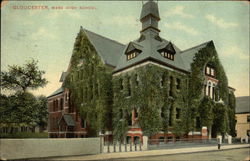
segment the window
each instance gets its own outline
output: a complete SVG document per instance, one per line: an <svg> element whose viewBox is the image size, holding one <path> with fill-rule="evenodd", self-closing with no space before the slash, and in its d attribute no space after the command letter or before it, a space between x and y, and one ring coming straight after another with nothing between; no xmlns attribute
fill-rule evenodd
<svg viewBox="0 0 250 161"><path fill-rule="evenodd" d="M170 80L170 85L169 92L169 96L173 96L173 77L171 75Z"/></svg>
<svg viewBox="0 0 250 161"><path fill-rule="evenodd" d="M176 119L180 119L180 117L181 109L177 108L176 111Z"/></svg>
<svg viewBox="0 0 250 161"><path fill-rule="evenodd" d="M119 115L120 119L123 119L123 110L121 108L119 111Z"/></svg>
<svg viewBox="0 0 250 161"><path fill-rule="evenodd" d="M250 137L250 130L247 130L247 136Z"/></svg>
<svg viewBox="0 0 250 161"><path fill-rule="evenodd" d="M130 112L127 116L128 124L128 126L132 126L132 116Z"/></svg>
<svg viewBox="0 0 250 161"><path fill-rule="evenodd" d="M210 98L210 94L211 86L208 86L208 95Z"/></svg>
<svg viewBox="0 0 250 161"><path fill-rule="evenodd" d="M211 68L211 75L214 76L214 70L215 69Z"/></svg>
<svg viewBox="0 0 250 161"><path fill-rule="evenodd" d="M131 136L126 136L126 143L129 144L131 143Z"/></svg>
<svg viewBox="0 0 250 161"><path fill-rule="evenodd" d="M135 52L128 53L127 56L127 60L129 60L135 58L138 54L138 52L134 51Z"/></svg>
<svg viewBox="0 0 250 161"><path fill-rule="evenodd" d="M86 128L86 121L83 119L81 119L81 126L82 128Z"/></svg>
<svg viewBox="0 0 250 161"><path fill-rule="evenodd" d="M206 93L207 85L204 85L204 95L206 95Z"/></svg>
<svg viewBox="0 0 250 161"><path fill-rule="evenodd" d="M64 99L62 97L60 100L60 109L63 110L64 103Z"/></svg>
<svg viewBox="0 0 250 161"><path fill-rule="evenodd" d="M176 81L176 89L180 89L181 80L177 78Z"/></svg>
<svg viewBox="0 0 250 161"><path fill-rule="evenodd" d="M248 115L247 117L247 121L249 124L250 120L250 115Z"/></svg>
<svg viewBox="0 0 250 161"><path fill-rule="evenodd" d="M138 118L138 110L136 109L134 109L135 119Z"/></svg>
<svg viewBox="0 0 250 161"><path fill-rule="evenodd" d="M123 80L121 78L120 83L120 89L123 90Z"/></svg>
<svg viewBox="0 0 250 161"><path fill-rule="evenodd" d="M210 66L206 66L205 73L206 75L214 77L215 75L215 69L214 68Z"/></svg>
<svg viewBox="0 0 250 161"><path fill-rule="evenodd" d="M212 98L214 101L215 97L215 87L212 87Z"/></svg>
<svg viewBox="0 0 250 161"><path fill-rule="evenodd" d="M128 92L127 90L128 94L127 92L128 96L131 96L131 91L130 82L130 78L128 78Z"/></svg>
<svg viewBox="0 0 250 161"><path fill-rule="evenodd" d="M173 60L174 60L174 54L170 53L166 51L162 51L161 54L162 56L168 59Z"/></svg>
<svg viewBox="0 0 250 161"><path fill-rule="evenodd" d="M160 80L160 87L162 88L164 85L164 76L162 76Z"/></svg>
<svg viewBox="0 0 250 161"><path fill-rule="evenodd" d="M206 69L206 74L210 75L210 67L207 66Z"/></svg>
<svg viewBox="0 0 250 161"><path fill-rule="evenodd" d="M164 108L162 108L161 111L161 118L164 118Z"/></svg>
<svg viewBox="0 0 250 161"><path fill-rule="evenodd" d="M137 87L139 84L139 77L140 76L136 75L136 80L135 81Z"/></svg>

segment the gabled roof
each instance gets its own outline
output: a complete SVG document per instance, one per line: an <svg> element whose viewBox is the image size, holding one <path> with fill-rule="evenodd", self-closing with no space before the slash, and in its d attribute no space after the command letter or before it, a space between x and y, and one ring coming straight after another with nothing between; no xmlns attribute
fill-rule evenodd
<svg viewBox="0 0 250 161"><path fill-rule="evenodd" d="M48 96L47 97L47 98L60 94L64 92L64 88L62 87L59 88L51 94Z"/></svg>
<svg viewBox="0 0 250 161"><path fill-rule="evenodd" d="M127 45L125 52L126 53L128 53L134 50L140 50L141 51L142 50L142 46L139 45L135 43L131 42Z"/></svg>
<svg viewBox="0 0 250 161"><path fill-rule="evenodd" d="M249 113L250 115L250 105L249 107L250 103L249 104L250 100L250 96L244 96L240 97L236 97L236 114L245 113Z"/></svg>
<svg viewBox="0 0 250 161"><path fill-rule="evenodd" d="M67 125L68 126L75 126L75 122L73 118L70 114L64 114L59 121L58 123L59 125L62 120L63 119Z"/></svg>
<svg viewBox="0 0 250 161"><path fill-rule="evenodd" d="M193 59L196 53L203 48L208 47L206 46L210 43L212 43L212 41L208 41L208 42L203 43L199 45L193 47L185 50L180 53L181 56L186 70L189 71L191 71L191 64L193 61Z"/></svg>
<svg viewBox="0 0 250 161"><path fill-rule="evenodd" d="M62 72L59 82L64 82L65 78L66 78L67 72Z"/></svg>
<svg viewBox="0 0 250 161"><path fill-rule="evenodd" d="M166 50L174 54L177 52L175 50L172 43L170 42L165 44L164 44L159 47L158 51Z"/></svg>
<svg viewBox="0 0 250 161"><path fill-rule="evenodd" d="M86 33L86 34L89 40L94 47L104 63L105 64L110 65L114 67L117 65L118 60L120 56L120 54L124 49L125 47L126 46L118 42L107 38L92 32L85 29L82 30Z"/></svg>

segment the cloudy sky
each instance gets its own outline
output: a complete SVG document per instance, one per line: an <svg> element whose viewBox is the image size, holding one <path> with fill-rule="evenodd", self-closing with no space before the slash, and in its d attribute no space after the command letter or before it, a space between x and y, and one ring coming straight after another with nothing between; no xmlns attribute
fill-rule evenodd
<svg viewBox="0 0 250 161"><path fill-rule="evenodd" d="M33 58L39 60L39 68L46 71L45 77L49 80L49 84L44 88L34 91L35 95L43 94L47 96L60 87L59 79L62 71L66 71L72 51L75 38L81 26L89 30L118 41L125 44L139 37L139 33L141 26L139 19L142 3L141 1L127 1L117 2L113 1L107 2L95 1L77 2L68 1L30 2L32 1L20 2L11 1L6 3L2 8L1 21L1 69L5 71L8 65L17 64L24 64L26 60ZM249 2L243 2L227 1L215 2L211 1L207 2L191 1L178 2L174 1L158 1L161 20L159 26L161 31L160 36L175 43L182 50L189 48L210 40L214 41L217 50L228 77L230 86L236 88L236 96L244 96L249 95ZM27 6L48 6L48 9L20 9ZM57 6L62 6L64 9L52 9ZM77 9L65 9L68 7L72 7Z"/></svg>

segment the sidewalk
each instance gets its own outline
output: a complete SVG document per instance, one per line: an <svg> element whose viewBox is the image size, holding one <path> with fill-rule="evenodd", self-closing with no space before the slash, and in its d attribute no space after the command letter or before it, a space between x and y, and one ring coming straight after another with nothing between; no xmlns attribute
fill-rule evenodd
<svg viewBox="0 0 250 161"><path fill-rule="evenodd" d="M120 158L140 157L145 156L153 156L171 154L175 154L192 153L199 152L214 151L218 151L218 147L216 146L207 146L209 147L205 147L185 148L172 149L152 150L145 151L131 152L127 152L107 153L94 155L76 156L65 157L61 157L47 158L50 160L104 160ZM220 150L234 149L241 148L245 148L250 147L249 144L244 144L238 145L240 144L236 145L226 145L222 146Z"/></svg>

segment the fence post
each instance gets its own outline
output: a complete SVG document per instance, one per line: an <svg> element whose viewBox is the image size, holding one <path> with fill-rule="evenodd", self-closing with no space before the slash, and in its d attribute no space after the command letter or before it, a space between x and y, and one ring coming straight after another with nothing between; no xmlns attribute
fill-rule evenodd
<svg viewBox="0 0 250 161"><path fill-rule="evenodd" d="M142 150L148 150L148 137L147 136L143 136L143 143Z"/></svg>
<svg viewBox="0 0 250 161"><path fill-rule="evenodd" d="M135 143L135 151L137 151L137 143L135 141L134 145Z"/></svg>
<svg viewBox="0 0 250 161"><path fill-rule="evenodd" d="M117 143L113 142L114 152L116 152L116 144Z"/></svg>
<svg viewBox="0 0 250 161"><path fill-rule="evenodd" d="M104 149L104 136L102 135L100 135L100 153L103 153Z"/></svg>
<svg viewBox="0 0 250 161"><path fill-rule="evenodd" d="M130 151L132 151L132 142L130 142Z"/></svg>
<svg viewBox="0 0 250 161"><path fill-rule="evenodd" d="M110 142L108 142L108 147L107 152L110 153Z"/></svg>
<svg viewBox="0 0 250 161"><path fill-rule="evenodd" d="M119 143L119 152L121 152L121 140Z"/></svg>
<svg viewBox="0 0 250 161"><path fill-rule="evenodd" d="M125 140L125 152L127 152L127 142Z"/></svg>
<svg viewBox="0 0 250 161"><path fill-rule="evenodd" d="M228 137L228 144L232 144L232 136L230 134Z"/></svg>

